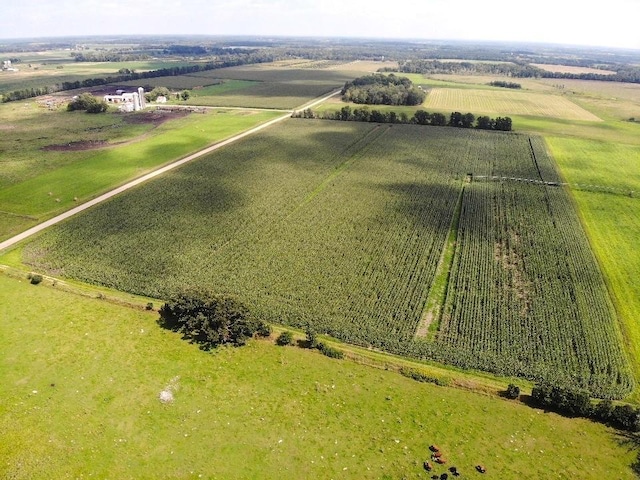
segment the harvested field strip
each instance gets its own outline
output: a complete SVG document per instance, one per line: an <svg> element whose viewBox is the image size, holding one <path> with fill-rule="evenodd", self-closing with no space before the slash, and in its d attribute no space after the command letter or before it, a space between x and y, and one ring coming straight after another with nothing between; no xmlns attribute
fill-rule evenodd
<svg viewBox="0 0 640 480"><path fill-rule="evenodd" d="M598 117L572 102L561 96L527 92L501 91L482 89L433 88L429 93L423 105L428 110L456 111L503 116L508 115L525 115L547 117L574 120L601 121Z"/></svg>
<svg viewBox="0 0 640 480"><path fill-rule="evenodd" d="M440 327L440 322L446 298L451 269L454 257L456 247L460 216L465 187L463 185L460 191L460 195L452 219L448 237L441 255L436 272L434 280L430 288L425 307L420 324L416 332L416 337L427 337L429 333L434 333L438 331ZM429 339L433 339L433 335L429 335Z"/></svg>
<svg viewBox="0 0 640 480"><path fill-rule="evenodd" d="M423 314L467 175L560 180L539 139L515 134L460 129L398 125L379 127L369 124L294 119L174 171L47 232L24 248L24 259L37 270L54 271L76 279L161 298L188 285L208 285L217 291L235 294L264 320L301 327L311 324L321 331L355 344L506 374L583 386L601 396L618 397L628 393L633 383L618 340L615 321L604 283L566 192L562 187L511 182L473 182L464 186L455 248L440 329L433 342L414 337Z"/></svg>

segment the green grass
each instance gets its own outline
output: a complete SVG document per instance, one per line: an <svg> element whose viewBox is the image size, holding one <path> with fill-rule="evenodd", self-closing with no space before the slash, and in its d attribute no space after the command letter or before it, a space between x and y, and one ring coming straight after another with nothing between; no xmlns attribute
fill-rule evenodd
<svg viewBox="0 0 640 480"><path fill-rule="evenodd" d="M13 479L89 477L104 478L321 478L365 479L388 478L426 478L421 463L429 457L428 445L436 442L465 477L475 476L473 465L484 463L488 478L604 478L633 479L629 466L636 454L620 444L621 438L613 430L585 420L568 419L514 402L461 390L419 383L395 373L326 358L317 352L256 341L243 348L205 353L156 326L157 314L131 310L96 299L77 296L41 285L37 286L0 276L0 335L4 354L0 357L1 411L0 476ZM174 403L161 404L158 394L173 384Z"/></svg>
<svg viewBox="0 0 640 480"><path fill-rule="evenodd" d="M149 135L134 142L108 148L79 152L41 152L30 161L34 166L47 165L33 177L30 172L21 175L21 165L16 165L17 176L23 175L28 178L13 183L0 191L0 210L18 215L37 217L41 220L122 183L129 179L139 176L158 166L174 160L275 117L279 113L269 112L215 110L202 114L194 114L164 123L152 131ZM0 237L7 237L16 228L14 219L9 226L0 225ZM61 112L55 118L66 118L70 115L76 115L75 119L91 117L85 114ZM87 139L83 132L73 133L77 140ZM25 218L24 226L30 226L34 221ZM37 128L30 119L30 128ZM132 130L139 131L139 127L133 125ZM56 164L59 158L63 159L60 165Z"/></svg>

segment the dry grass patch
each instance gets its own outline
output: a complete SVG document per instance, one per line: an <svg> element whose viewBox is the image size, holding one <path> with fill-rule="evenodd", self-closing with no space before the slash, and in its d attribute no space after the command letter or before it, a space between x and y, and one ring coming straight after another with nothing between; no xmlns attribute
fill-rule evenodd
<svg viewBox="0 0 640 480"><path fill-rule="evenodd" d="M612 75L618 73L614 71L586 67L572 66L563 65L555 64L532 64L530 65L546 71L556 73L581 74L589 74Z"/></svg>
<svg viewBox="0 0 640 480"><path fill-rule="evenodd" d="M563 97L526 92L499 91L472 89L434 88L429 94L423 105L428 109L434 110L471 112L475 114L510 115L524 115L573 120L602 121L598 117Z"/></svg>

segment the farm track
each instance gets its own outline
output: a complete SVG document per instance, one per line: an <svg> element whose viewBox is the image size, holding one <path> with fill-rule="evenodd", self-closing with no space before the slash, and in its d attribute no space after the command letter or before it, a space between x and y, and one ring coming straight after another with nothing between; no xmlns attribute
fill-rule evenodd
<svg viewBox="0 0 640 480"><path fill-rule="evenodd" d="M62 213L0 243L0 251L7 249L28 238L50 227L66 220L90 208L143 183L201 157L278 123L290 117L292 111L286 111L286 114L246 131L208 147L186 157L173 162L103 194L87 202ZM311 108L340 93L339 90L306 104L299 108ZM248 108L244 110L255 110Z"/></svg>

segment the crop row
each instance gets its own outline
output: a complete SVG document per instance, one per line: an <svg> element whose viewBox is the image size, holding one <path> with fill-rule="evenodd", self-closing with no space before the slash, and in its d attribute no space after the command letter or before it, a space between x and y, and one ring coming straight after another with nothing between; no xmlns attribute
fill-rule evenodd
<svg viewBox="0 0 640 480"><path fill-rule="evenodd" d="M569 199L560 187L480 181L464 184L469 175L555 179L554 169L541 144L522 135L432 127L291 120L123 195L44 234L25 248L25 259L37 268L127 291L163 298L188 285L206 285L219 292L236 295L264 320L300 326L312 323L316 329L355 344L369 345L399 353L508 374L576 382L603 396L620 396L630 385L606 291ZM463 185L465 189L456 250L441 331L435 342L414 339Z"/></svg>
<svg viewBox="0 0 640 480"><path fill-rule="evenodd" d="M594 393L605 396L612 386L621 391L630 388L631 382L621 349L613 311L603 279L565 190L560 187L504 181L500 182L475 182L465 189L458 234L459 245L453 264L445 311L438 339L455 347L511 359L517 373L531 377L553 377L556 382L567 383L568 379L581 386L590 388ZM539 148L535 154L543 169L548 169L549 161Z"/></svg>

